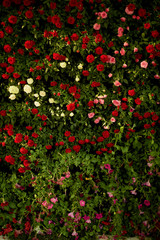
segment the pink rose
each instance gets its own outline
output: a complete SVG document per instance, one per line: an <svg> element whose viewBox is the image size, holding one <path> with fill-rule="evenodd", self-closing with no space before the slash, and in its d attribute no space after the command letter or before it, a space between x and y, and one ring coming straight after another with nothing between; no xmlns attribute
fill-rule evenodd
<svg viewBox="0 0 160 240"><path fill-rule="evenodd" d="M95 119L94 123L97 124L98 124L100 120L98 119L99 118Z"/></svg>
<svg viewBox="0 0 160 240"><path fill-rule="evenodd" d="M127 64L123 64L122 67L123 68L127 68Z"/></svg>
<svg viewBox="0 0 160 240"><path fill-rule="evenodd" d="M114 51L115 54L119 54L119 51L117 50Z"/></svg>
<svg viewBox="0 0 160 240"><path fill-rule="evenodd" d="M125 54L125 52L124 48L121 48L120 53L123 57Z"/></svg>
<svg viewBox="0 0 160 240"><path fill-rule="evenodd" d="M134 11L130 11L127 6L125 9L125 13L129 15L131 15L135 12Z"/></svg>
<svg viewBox="0 0 160 240"><path fill-rule="evenodd" d="M85 206L85 202L86 201L80 200L79 204L80 202L80 206L83 206L81 207Z"/></svg>
<svg viewBox="0 0 160 240"><path fill-rule="evenodd" d="M100 24L96 23L95 23L93 27L95 31L96 30L99 30L101 26Z"/></svg>
<svg viewBox="0 0 160 240"><path fill-rule="evenodd" d="M120 106L121 105L121 101L119 100L112 100L112 103L116 106Z"/></svg>
<svg viewBox="0 0 160 240"><path fill-rule="evenodd" d="M104 11L100 13L102 15L100 15L103 19L107 18L107 13Z"/></svg>
<svg viewBox="0 0 160 240"><path fill-rule="evenodd" d="M122 85L121 84L117 79L114 83L114 85L118 87Z"/></svg>
<svg viewBox="0 0 160 240"><path fill-rule="evenodd" d="M156 79L160 79L160 76L158 74L153 77Z"/></svg>
<svg viewBox="0 0 160 240"><path fill-rule="evenodd" d="M108 76L110 78L114 75L111 73L109 73Z"/></svg>
<svg viewBox="0 0 160 240"><path fill-rule="evenodd" d="M104 104L104 100L103 99L99 99L99 103L102 104Z"/></svg>
<svg viewBox="0 0 160 240"><path fill-rule="evenodd" d="M116 120L113 116L110 120L112 122L116 122Z"/></svg>
<svg viewBox="0 0 160 240"><path fill-rule="evenodd" d="M49 200L55 204L57 201L58 203L58 199L56 198L52 198Z"/></svg>
<svg viewBox="0 0 160 240"><path fill-rule="evenodd" d="M146 206L150 206L150 201L148 200L144 200L144 203Z"/></svg>
<svg viewBox="0 0 160 240"><path fill-rule="evenodd" d="M93 113L88 113L88 118L93 118L95 114L96 113L91 112Z"/></svg>
<svg viewBox="0 0 160 240"><path fill-rule="evenodd" d="M53 207L53 204L48 204L47 208L50 209L54 208Z"/></svg>
<svg viewBox="0 0 160 240"><path fill-rule="evenodd" d="M116 63L116 61L114 57L111 57L109 63L114 64Z"/></svg>
<svg viewBox="0 0 160 240"><path fill-rule="evenodd" d="M125 43L123 44L125 47L129 45L127 42L123 42Z"/></svg>
<svg viewBox="0 0 160 240"><path fill-rule="evenodd" d="M121 17L120 19L123 23L124 21L125 23L126 19L125 17Z"/></svg>
<svg viewBox="0 0 160 240"><path fill-rule="evenodd" d="M145 68L145 70L148 66L148 62L144 61L143 60L140 64L141 68Z"/></svg>
<svg viewBox="0 0 160 240"><path fill-rule="evenodd" d="M74 218L74 212L71 212L67 215L70 216L72 218Z"/></svg>
<svg viewBox="0 0 160 240"><path fill-rule="evenodd" d="M134 53L138 52L138 48L135 47L134 49Z"/></svg>
<svg viewBox="0 0 160 240"><path fill-rule="evenodd" d="M94 102L96 104L98 104L99 100L98 102L98 99L95 99Z"/></svg>

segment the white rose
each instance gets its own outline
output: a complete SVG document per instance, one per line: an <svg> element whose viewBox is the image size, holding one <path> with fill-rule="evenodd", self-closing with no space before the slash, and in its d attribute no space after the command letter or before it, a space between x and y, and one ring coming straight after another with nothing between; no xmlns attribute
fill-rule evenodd
<svg viewBox="0 0 160 240"><path fill-rule="evenodd" d="M78 81L76 82L80 81L80 78L78 76L76 76L75 81Z"/></svg>
<svg viewBox="0 0 160 240"><path fill-rule="evenodd" d="M19 88L15 86L10 86L8 90L10 93L17 94L19 93Z"/></svg>
<svg viewBox="0 0 160 240"><path fill-rule="evenodd" d="M9 98L9 99L14 100L16 99L16 95L15 94L11 94Z"/></svg>
<svg viewBox="0 0 160 240"><path fill-rule="evenodd" d="M32 92L32 90L30 86L26 84L26 86L25 84L23 89L25 93L26 92L28 94Z"/></svg>
<svg viewBox="0 0 160 240"><path fill-rule="evenodd" d="M46 92L45 91L41 91L40 90L39 95L42 97L46 96Z"/></svg>
<svg viewBox="0 0 160 240"><path fill-rule="evenodd" d="M37 93L32 95L35 97L38 98L39 96Z"/></svg>
<svg viewBox="0 0 160 240"><path fill-rule="evenodd" d="M66 57L65 61L69 61L68 57L67 59Z"/></svg>
<svg viewBox="0 0 160 240"><path fill-rule="evenodd" d="M73 115L74 117L74 113L72 111L69 115L72 117Z"/></svg>
<svg viewBox="0 0 160 240"><path fill-rule="evenodd" d="M67 65L66 62L61 62L60 65L61 68L66 68Z"/></svg>
<svg viewBox="0 0 160 240"><path fill-rule="evenodd" d="M37 108L38 107L41 105L38 101L35 101L34 104Z"/></svg>
<svg viewBox="0 0 160 240"><path fill-rule="evenodd" d="M63 113L61 113L61 117L64 117L66 115Z"/></svg>
<svg viewBox="0 0 160 240"><path fill-rule="evenodd" d="M31 78L27 79L27 83L30 84L34 83L33 82L33 80L34 79Z"/></svg>
<svg viewBox="0 0 160 240"><path fill-rule="evenodd" d="M83 69L83 65L80 63L78 66L79 71L80 70Z"/></svg>
<svg viewBox="0 0 160 240"><path fill-rule="evenodd" d="M54 103L54 99L53 98L50 98L48 99L49 103L52 103L50 104Z"/></svg>

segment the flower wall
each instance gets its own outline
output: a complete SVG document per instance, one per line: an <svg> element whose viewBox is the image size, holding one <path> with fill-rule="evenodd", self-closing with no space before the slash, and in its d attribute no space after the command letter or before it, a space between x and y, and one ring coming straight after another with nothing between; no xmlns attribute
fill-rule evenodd
<svg viewBox="0 0 160 240"><path fill-rule="evenodd" d="M24 233L30 238L31 233L35 234L34 240L38 239L39 234L50 234L54 233L58 236L65 236L70 239L87 239L97 234L102 235L113 234L115 239L124 236L139 236L142 240L145 236L160 237L160 198L159 194L160 160L159 144L160 140L160 73L159 69L160 45L160 6L159 1L95 0L38 1L34 0L3 0L0 4L0 73L1 77L0 82L0 182L0 234L17 237Z"/></svg>

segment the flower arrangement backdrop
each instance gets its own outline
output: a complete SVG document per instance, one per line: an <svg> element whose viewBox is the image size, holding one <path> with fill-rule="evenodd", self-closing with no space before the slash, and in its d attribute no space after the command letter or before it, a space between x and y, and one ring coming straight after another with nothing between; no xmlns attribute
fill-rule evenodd
<svg viewBox="0 0 160 240"><path fill-rule="evenodd" d="M58 0L53 2L49 0L3 0L0 4L0 13L1 17L0 28L0 99L0 228L0 235L5 235L16 238L20 235L25 233L28 240L33 232L34 240L38 239L39 234L50 234L55 233L58 237L65 236L70 239L88 239L96 234L103 235L114 235L115 240L123 236L138 236L142 239L146 236L152 236L155 240L160 238L160 197L159 192L160 186L159 179L160 153L159 149L160 135L160 74L159 70L160 44L160 6L158 0L151 1L147 0L132 1L124 0Z"/></svg>

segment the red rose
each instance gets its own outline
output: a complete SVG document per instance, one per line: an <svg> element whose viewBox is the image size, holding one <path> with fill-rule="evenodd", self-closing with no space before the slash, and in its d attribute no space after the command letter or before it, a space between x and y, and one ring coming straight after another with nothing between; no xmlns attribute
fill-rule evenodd
<svg viewBox="0 0 160 240"><path fill-rule="evenodd" d="M141 98L137 98L136 100L135 98L135 102L138 106L139 105L143 102L139 99Z"/></svg>
<svg viewBox="0 0 160 240"><path fill-rule="evenodd" d="M146 14L146 10L141 8L141 9L138 10L138 14L140 17L144 17Z"/></svg>
<svg viewBox="0 0 160 240"><path fill-rule="evenodd" d="M41 117L42 121L43 121L47 120L47 116L43 114Z"/></svg>
<svg viewBox="0 0 160 240"><path fill-rule="evenodd" d="M32 19L33 17L33 12L29 10L25 12L25 16L29 19Z"/></svg>
<svg viewBox="0 0 160 240"><path fill-rule="evenodd" d="M86 59L88 63L92 63L94 60L95 59L93 55L91 54L87 56Z"/></svg>
<svg viewBox="0 0 160 240"><path fill-rule="evenodd" d="M102 134L102 136L105 138L109 138L110 134L109 135L109 131L105 130L107 131L103 131Z"/></svg>
<svg viewBox="0 0 160 240"><path fill-rule="evenodd" d="M9 0L3 0L3 3L2 3L5 8L7 8L11 6L11 1Z"/></svg>
<svg viewBox="0 0 160 240"><path fill-rule="evenodd" d="M36 43L32 40L27 40L24 44L25 48L27 49L31 49L35 44Z"/></svg>
<svg viewBox="0 0 160 240"><path fill-rule="evenodd" d="M21 77L20 76L18 73L13 73L13 77L17 79Z"/></svg>
<svg viewBox="0 0 160 240"><path fill-rule="evenodd" d="M63 134L67 137L69 137L71 133L70 131L67 131Z"/></svg>
<svg viewBox="0 0 160 240"><path fill-rule="evenodd" d="M4 32L2 31L0 31L0 38L4 38Z"/></svg>
<svg viewBox="0 0 160 240"><path fill-rule="evenodd" d="M103 52L103 48L99 47L98 46L95 50L96 54L101 55Z"/></svg>
<svg viewBox="0 0 160 240"><path fill-rule="evenodd" d="M52 10L56 9L56 3L54 2L50 2L50 7Z"/></svg>
<svg viewBox="0 0 160 240"><path fill-rule="evenodd" d="M135 4L130 4L127 6L129 11L134 11L136 7Z"/></svg>
<svg viewBox="0 0 160 240"><path fill-rule="evenodd" d="M83 76L89 76L89 71L85 70L82 71Z"/></svg>
<svg viewBox="0 0 160 240"><path fill-rule="evenodd" d="M11 15L8 19L9 23L14 24L18 23L17 22L17 17L12 15L12 17Z"/></svg>
<svg viewBox="0 0 160 240"><path fill-rule="evenodd" d="M78 153L80 151L81 147L80 145L74 145L73 148L74 151Z"/></svg>
<svg viewBox="0 0 160 240"><path fill-rule="evenodd" d="M24 160L23 163L23 164L25 167L29 167L30 163L28 160Z"/></svg>
<svg viewBox="0 0 160 240"><path fill-rule="evenodd" d="M47 145L44 147L48 150L52 149L52 146L51 145Z"/></svg>
<svg viewBox="0 0 160 240"><path fill-rule="evenodd" d="M10 77L10 76L6 74L2 74L2 78L7 79Z"/></svg>
<svg viewBox="0 0 160 240"><path fill-rule="evenodd" d="M12 73L14 71L14 67L12 66L10 66L6 68L6 72L8 73Z"/></svg>
<svg viewBox="0 0 160 240"><path fill-rule="evenodd" d="M16 164L15 163L15 159L10 155L6 156L5 157L5 161L11 164L12 165Z"/></svg>
<svg viewBox="0 0 160 240"><path fill-rule="evenodd" d="M86 44L91 40L87 37L89 36L86 36L82 38L82 43Z"/></svg>
<svg viewBox="0 0 160 240"><path fill-rule="evenodd" d="M82 49L86 49L87 47L87 45L86 44L82 44Z"/></svg>
<svg viewBox="0 0 160 240"><path fill-rule="evenodd" d="M77 0L70 0L69 2L69 6L74 7L78 6L77 5Z"/></svg>
<svg viewBox="0 0 160 240"><path fill-rule="evenodd" d="M97 71L103 71L104 69L104 65L100 64L98 64L97 67Z"/></svg>
<svg viewBox="0 0 160 240"><path fill-rule="evenodd" d="M72 111L75 110L75 103L71 103L66 106L68 111Z"/></svg>
<svg viewBox="0 0 160 240"><path fill-rule="evenodd" d="M21 155L22 154L27 154L28 152L28 150L22 147L23 148L20 148Z"/></svg>
<svg viewBox="0 0 160 240"><path fill-rule="evenodd" d="M133 96L135 95L135 90L133 88L132 90L128 90L128 95Z"/></svg>
<svg viewBox="0 0 160 240"><path fill-rule="evenodd" d="M56 81L52 81L51 83L50 81L50 86L56 86L57 84L57 82Z"/></svg>
<svg viewBox="0 0 160 240"><path fill-rule="evenodd" d="M128 106L127 104L122 102L121 105L122 110L125 110L129 107Z"/></svg>
<svg viewBox="0 0 160 240"><path fill-rule="evenodd" d="M114 145L114 143L109 143L105 145L108 147L113 147Z"/></svg>
<svg viewBox="0 0 160 240"><path fill-rule="evenodd" d="M107 55L102 55L101 54L100 59L103 63L106 63L109 59Z"/></svg>
<svg viewBox="0 0 160 240"><path fill-rule="evenodd" d="M110 47L114 46L114 43L112 41L108 43L108 47Z"/></svg>
<svg viewBox="0 0 160 240"><path fill-rule="evenodd" d="M18 49L18 53L22 55L24 54L24 50L22 49Z"/></svg>
<svg viewBox="0 0 160 240"><path fill-rule="evenodd" d="M97 138L97 142L103 142L104 141L104 137L101 137L101 136Z"/></svg>
<svg viewBox="0 0 160 240"><path fill-rule="evenodd" d="M144 124L144 128L147 129L148 129L152 126L149 124Z"/></svg>
<svg viewBox="0 0 160 240"><path fill-rule="evenodd" d="M69 18L68 16L67 22L70 24L74 24L75 23L75 19L74 18L70 16Z"/></svg>
<svg viewBox="0 0 160 240"><path fill-rule="evenodd" d="M73 41L77 41L79 38L79 36L75 33L74 32L71 36L71 40Z"/></svg>
<svg viewBox="0 0 160 240"><path fill-rule="evenodd" d="M157 38L159 36L159 32L156 30L151 32L152 37Z"/></svg>
<svg viewBox="0 0 160 240"><path fill-rule="evenodd" d="M9 57L8 60L9 65L10 64L14 64L16 60L15 57Z"/></svg>
<svg viewBox="0 0 160 240"><path fill-rule="evenodd" d="M159 116L155 114L152 116L152 119L153 121L157 121L159 118Z"/></svg>
<svg viewBox="0 0 160 240"><path fill-rule="evenodd" d="M1 116L6 116L6 110L1 110L0 113Z"/></svg>
<svg viewBox="0 0 160 240"><path fill-rule="evenodd" d="M17 143L21 143L23 139L22 140L23 136L22 134L16 134L16 136L14 142Z"/></svg>
<svg viewBox="0 0 160 240"><path fill-rule="evenodd" d="M87 104L89 108L90 106L90 108L94 106L94 102L93 101L89 101Z"/></svg>
<svg viewBox="0 0 160 240"><path fill-rule="evenodd" d="M74 142L75 140L75 138L76 137L72 136L68 138L69 143L70 142Z"/></svg>
<svg viewBox="0 0 160 240"><path fill-rule="evenodd" d="M33 115L34 114L38 114L38 109L34 108L32 110Z"/></svg>
<svg viewBox="0 0 160 240"><path fill-rule="evenodd" d="M35 144L33 140L28 140L27 145L30 147L34 146Z"/></svg>
<svg viewBox="0 0 160 240"><path fill-rule="evenodd" d="M112 116L116 116L114 117L118 116L118 112L119 111L116 110L112 111Z"/></svg>
<svg viewBox="0 0 160 240"><path fill-rule="evenodd" d="M7 53L11 52L11 48L9 44L5 45L4 46L4 51Z"/></svg>
<svg viewBox="0 0 160 240"><path fill-rule="evenodd" d="M73 86L68 89L68 90L70 94L75 94L77 90L77 89L76 85Z"/></svg>
<svg viewBox="0 0 160 240"><path fill-rule="evenodd" d="M155 46L157 50L160 50L160 44L156 44Z"/></svg>
<svg viewBox="0 0 160 240"><path fill-rule="evenodd" d="M69 148L65 150L66 153L70 153L72 150Z"/></svg>
<svg viewBox="0 0 160 240"><path fill-rule="evenodd" d="M18 170L20 173L24 173L26 171L25 168L20 167Z"/></svg>
<svg viewBox="0 0 160 240"><path fill-rule="evenodd" d="M33 132L32 135L33 138L38 138L39 136L37 133Z"/></svg>
<svg viewBox="0 0 160 240"><path fill-rule="evenodd" d="M149 53L153 53L154 52L154 48L153 45L149 44L146 48L146 51Z"/></svg>
<svg viewBox="0 0 160 240"><path fill-rule="evenodd" d="M145 23L144 26L145 29L149 29L151 27L150 23Z"/></svg>
<svg viewBox="0 0 160 240"><path fill-rule="evenodd" d="M144 113L143 117L146 118L150 117L152 115L148 112L147 112L145 113Z"/></svg>
<svg viewBox="0 0 160 240"><path fill-rule="evenodd" d="M98 82L94 82L96 81L92 82L91 87L99 87L101 84Z"/></svg>

